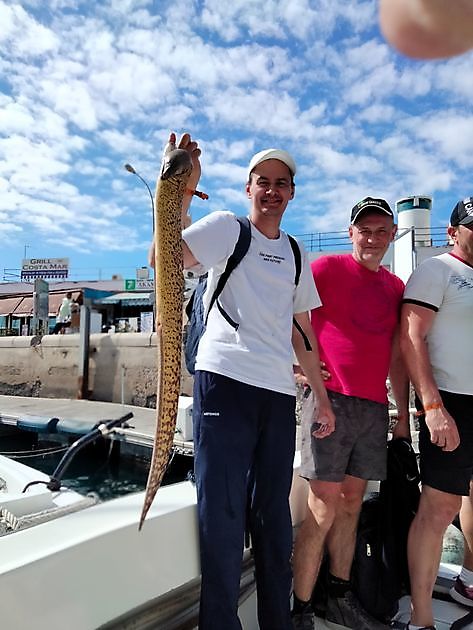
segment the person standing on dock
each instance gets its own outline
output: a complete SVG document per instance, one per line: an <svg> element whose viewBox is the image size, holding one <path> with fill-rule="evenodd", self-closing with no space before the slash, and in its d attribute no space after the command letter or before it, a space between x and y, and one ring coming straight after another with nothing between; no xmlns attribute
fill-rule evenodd
<svg viewBox="0 0 473 630"><path fill-rule="evenodd" d="M68 292L62 300L57 313L57 318L55 326L53 330L53 334L57 334L64 333L65 329L71 325L71 308L73 300L72 299L72 292Z"/></svg>
<svg viewBox="0 0 473 630"><path fill-rule="evenodd" d="M290 613L292 526L288 499L292 481L295 446L295 381L292 368L294 350L318 401L318 438L324 438L333 431L335 420L322 379L316 340L310 324L310 310L321 304L312 278L307 255L301 247L301 271L299 281L295 281L295 257L287 234L280 229L281 219L295 192L295 161L286 151L270 148L258 153L250 160L246 190L250 205L251 242L247 253L230 276L219 298L210 310L205 331L198 346L194 384L193 422L202 580L199 630L241 630L237 613L245 532L247 524L251 534L255 562L259 627L263 630L289 630L293 627ZM238 240L239 226L236 216L229 212L212 212L183 231L184 267L200 273L209 270L205 306ZM200 174L200 150L186 133L178 145L189 152L193 160L193 169L188 187L195 190ZM186 211L191 199L187 195L183 208L183 226L188 222ZM311 347L306 346L297 325L301 328ZM238 324L236 328L229 324L228 315Z"/></svg>
<svg viewBox="0 0 473 630"><path fill-rule="evenodd" d="M294 553L294 629L312 628L314 622L311 604L311 598L326 544L329 557L329 573L326 621L330 627L349 627L358 630L378 630L386 627L365 611L351 590L350 576L355 547L357 524L368 480L385 479L387 459L388 406L386 380L388 373L398 412L398 420L394 430L394 437L410 437L408 403L408 378L399 348L398 325L404 283L382 266L382 260L396 232L393 213L386 200L367 197L353 207L349 232L353 247L352 254L323 256L312 262L313 275L323 306L312 310L312 323L319 345L321 357L330 376L325 382L336 418L336 430L324 441L315 439L314 426L311 422L302 425L302 458L301 473L310 483L307 515L297 535Z"/></svg>
<svg viewBox="0 0 473 630"><path fill-rule="evenodd" d="M442 540L446 529L460 510L463 497L471 496L471 483L473 468L473 196L457 202L452 212L447 233L454 244L452 251L426 260L415 269L406 286L401 318L401 346L416 393L420 426L419 443L422 490L419 508L409 531L408 553L411 588L411 622L405 626L409 630L433 628L432 595L441 556ZM471 510L463 510L462 520L467 537L473 531ZM460 596L463 587L464 595L472 584L464 584L460 581L455 586Z"/></svg>

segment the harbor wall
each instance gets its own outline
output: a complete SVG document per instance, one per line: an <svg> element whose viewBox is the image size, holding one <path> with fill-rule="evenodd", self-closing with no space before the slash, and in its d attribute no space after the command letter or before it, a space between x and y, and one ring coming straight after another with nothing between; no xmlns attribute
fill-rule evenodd
<svg viewBox="0 0 473 630"><path fill-rule="evenodd" d="M44 335L36 346L37 337L0 337L0 394L24 396L62 398L79 398L79 363L80 357L79 334ZM129 404L146 407L156 407L157 370L157 337L155 333L129 333L101 334L90 335L89 372L89 398L93 400ZM192 378L183 365L181 383L181 394L192 395Z"/></svg>

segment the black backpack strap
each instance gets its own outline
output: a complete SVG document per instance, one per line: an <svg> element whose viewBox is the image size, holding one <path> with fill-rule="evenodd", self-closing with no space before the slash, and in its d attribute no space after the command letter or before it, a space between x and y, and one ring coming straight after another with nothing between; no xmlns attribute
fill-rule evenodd
<svg viewBox="0 0 473 630"><path fill-rule="evenodd" d="M300 325L294 317L293 319L293 324L294 326L298 331L301 335L303 339L306 351L310 352L311 350L312 352L312 347L307 336Z"/></svg>
<svg viewBox="0 0 473 630"><path fill-rule="evenodd" d="M295 264L295 279L294 283L297 288L300 278L302 262L301 261L301 255L300 248L295 238L288 234L289 241L293 252Z"/></svg>
<svg viewBox="0 0 473 630"><path fill-rule="evenodd" d="M294 282L296 287L298 286L300 278L302 264L300 248L296 239L288 234L289 241L293 252L295 264L295 278ZM306 351L312 351L311 345L306 335L301 327L294 317L293 320L293 324L303 338Z"/></svg>
<svg viewBox="0 0 473 630"><path fill-rule="evenodd" d="M249 248L251 240L251 231L250 222L247 217L236 217L240 227L239 236L234 249L227 261L226 266L217 283L216 287L209 303L205 320L205 324L206 322L211 309L223 290L230 275L238 265L246 254ZM227 321L236 328L239 326L225 313ZM219 309L222 313L223 310L220 306Z"/></svg>

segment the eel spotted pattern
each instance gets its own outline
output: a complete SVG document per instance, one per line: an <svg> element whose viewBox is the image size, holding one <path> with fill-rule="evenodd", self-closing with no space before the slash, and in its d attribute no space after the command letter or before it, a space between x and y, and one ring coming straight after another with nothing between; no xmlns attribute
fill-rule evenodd
<svg viewBox="0 0 473 630"><path fill-rule="evenodd" d="M172 449L177 417L181 370L182 320L184 284L181 236L182 231L181 218L182 201L192 166L191 157L187 151L176 148L175 135L171 134L169 142L166 146L155 195L155 285L156 325L158 352L158 377L156 411L156 431L154 441L153 452L139 527L140 529L156 494L168 465Z"/></svg>

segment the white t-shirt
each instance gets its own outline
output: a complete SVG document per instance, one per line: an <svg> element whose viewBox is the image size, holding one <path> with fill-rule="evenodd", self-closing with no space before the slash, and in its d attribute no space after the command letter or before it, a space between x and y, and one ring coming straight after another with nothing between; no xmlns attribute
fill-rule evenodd
<svg viewBox="0 0 473 630"><path fill-rule="evenodd" d="M70 321L71 311L72 299L65 297L63 299L58 313L57 322L64 323Z"/></svg>
<svg viewBox="0 0 473 630"><path fill-rule="evenodd" d="M416 268L407 283L404 295L404 301L413 302L432 309L437 313L427 337L428 349L434 377L439 389L455 393L473 395L473 268L448 252L426 260Z"/></svg>
<svg viewBox="0 0 473 630"><path fill-rule="evenodd" d="M239 325L236 331L224 318L215 304L208 316L206 331L200 340L195 369L214 372L251 385L291 395L295 393L293 370L293 352L291 340L293 314L311 310L321 304L312 276L307 255L300 243L302 263L299 284L295 286L295 265L294 256L287 234L281 231L278 239L268 239L251 224L251 242L248 252L230 276L219 298L220 303L226 312ZM202 268L209 271L207 290L203 302L207 307L228 258L233 251L239 235L240 228L235 215L225 210L209 214L183 231L183 238Z"/></svg>

